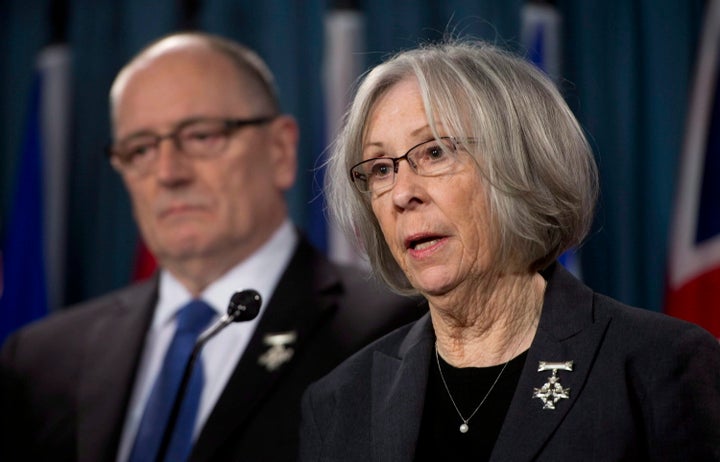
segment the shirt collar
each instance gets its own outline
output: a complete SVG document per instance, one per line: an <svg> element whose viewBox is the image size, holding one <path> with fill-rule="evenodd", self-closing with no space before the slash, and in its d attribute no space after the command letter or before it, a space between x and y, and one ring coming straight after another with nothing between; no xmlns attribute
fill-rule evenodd
<svg viewBox="0 0 720 462"><path fill-rule="evenodd" d="M291 258L298 241L297 233L291 221L287 218L283 223L261 247L249 257L232 268L217 280L210 284L202 293L200 297L214 308L220 317L225 314L231 296L237 291L248 289L253 289L259 292L262 298L263 302L259 316L263 314L263 309L273 292L280 278ZM159 296L153 322L153 329L170 322L178 309L190 301L192 297L190 293L169 271L162 269L160 273L159 290Z"/></svg>

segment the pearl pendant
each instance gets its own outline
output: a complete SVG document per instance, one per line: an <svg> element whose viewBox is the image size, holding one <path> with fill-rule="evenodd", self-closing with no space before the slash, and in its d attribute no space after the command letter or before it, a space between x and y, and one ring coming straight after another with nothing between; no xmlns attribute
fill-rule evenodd
<svg viewBox="0 0 720 462"><path fill-rule="evenodd" d="M467 433L469 429L469 426L465 423L464 423L460 425L459 430L462 433Z"/></svg>

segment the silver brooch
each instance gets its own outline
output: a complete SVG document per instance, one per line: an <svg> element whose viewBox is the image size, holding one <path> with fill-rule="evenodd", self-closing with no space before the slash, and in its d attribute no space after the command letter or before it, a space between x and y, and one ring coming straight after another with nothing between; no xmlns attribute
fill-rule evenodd
<svg viewBox="0 0 720 462"><path fill-rule="evenodd" d="M258 363L264 366L270 372L274 371L291 359L294 353L294 349L288 346L295 342L297 336L295 331L289 331L289 332L270 334L265 335L264 339L264 343L271 347L258 358Z"/></svg>
<svg viewBox="0 0 720 462"><path fill-rule="evenodd" d="M561 399L569 399L570 388L564 388L560 383L560 378L557 374L558 370L573 371L573 361L555 362L539 361L538 372L552 370L552 375L548 377L548 381L540 388L534 388L534 390L532 398L540 398L544 404L543 409L555 410L555 404Z"/></svg>

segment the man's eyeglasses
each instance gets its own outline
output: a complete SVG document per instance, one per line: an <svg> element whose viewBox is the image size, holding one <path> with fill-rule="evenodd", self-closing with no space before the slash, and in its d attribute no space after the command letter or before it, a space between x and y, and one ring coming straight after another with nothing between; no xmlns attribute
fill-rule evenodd
<svg viewBox="0 0 720 462"><path fill-rule="evenodd" d="M451 171L458 161L458 151L460 142L456 138L448 137L442 137L438 139L434 138L416 145L409 149L404 155L395 158L387 157L379 157L365 160L357 164L350 169L350 178L358 190L364 193L371 192L375 194L379 194L392 188L396 180L399 162L405 159L415 173L421 176L436 176Z"/></svg>
<svg viewBox="0 0 720 462"><path fill-rule="evenodd" d="M268 116L246 119L196 119L187 121L181 124L174 130L168 134L162 135L151 133L141 133L130 136L108 147L108 153L114 166L119 170L131 172L135 174L144 175L148 173L157 158L161 142L165 139L172 140L177 150L187 156L194 158L206 158L216 156L222 153L227 146L229 138L232 134L243 127L266 124L273 120L277 116Z"/></svg>

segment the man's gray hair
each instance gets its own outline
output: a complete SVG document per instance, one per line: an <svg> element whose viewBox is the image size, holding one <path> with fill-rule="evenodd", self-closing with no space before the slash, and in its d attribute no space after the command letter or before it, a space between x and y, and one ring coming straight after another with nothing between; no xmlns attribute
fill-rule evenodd
<svg viewBox="0 0 720 462"><path fill-rule="evenodd" d="M201 32L182 32L168 35L150 43L134 56L119 72L110 90L110 97L111 119L114 119L114 112L120 92L135 69L147 60L154 56L174 47L189 45L204 47L211 51L215 51L229 59L238 71L242 79L247 79L257 85L263 102L267 110L274 114L280 112L279 98L274 77L269 68L259 55L249 48L239 43L220 36ZM247 85L248 80L241 80L238 85Z"/></svg>

